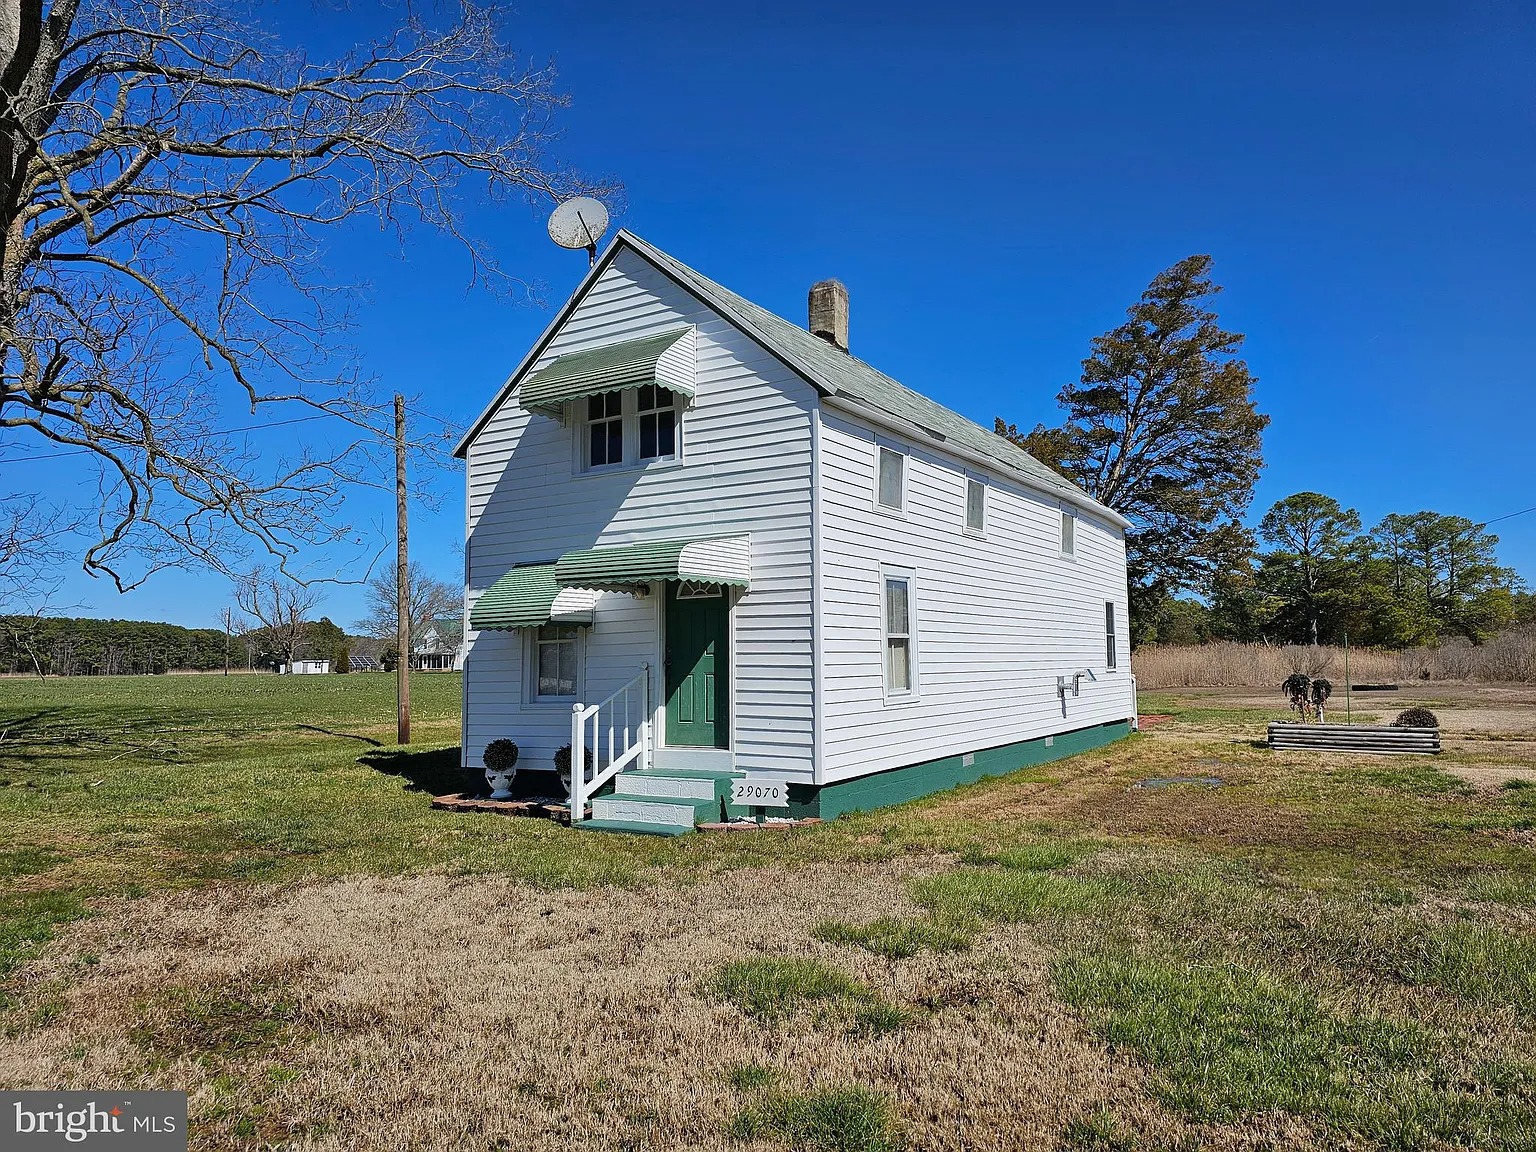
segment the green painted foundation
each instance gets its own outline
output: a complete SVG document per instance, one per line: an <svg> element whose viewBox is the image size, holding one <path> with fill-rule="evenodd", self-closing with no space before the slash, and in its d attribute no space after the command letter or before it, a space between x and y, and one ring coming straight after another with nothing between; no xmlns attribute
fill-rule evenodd
<svg viewBox="0 0 1536 1152"><path fill-rule="evenodd" d="M796 818L818 817L827 821L845 813L876 809L899 804L991 777L1054 761L1125 738L1130 732L1130 721L1119 721L973 752L974 762L966 765L961 754L925 761L823 786L791 784L789 816Z"/></svg>

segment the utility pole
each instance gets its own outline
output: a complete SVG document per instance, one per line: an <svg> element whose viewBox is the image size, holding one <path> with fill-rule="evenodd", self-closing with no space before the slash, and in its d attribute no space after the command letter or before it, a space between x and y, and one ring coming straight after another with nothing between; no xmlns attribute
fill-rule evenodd
<svg viewBox="0 0 1536 1152"><path fill-rule="evenodd" d="M229 607L225 607L220 614L224 628L224 675L228 677L230 669L230 649L232 622L232 611Z"/></svg>
<svg viewBox="0 0 1536 1152"><path fill-rule="evenodd" d="M405 406L403 394L394 396L397 534L397 644L399 651L397 666L398 697L397 716L397 743L404 746L410 743L409 669L411 646L408 583L407 503L406 472Z"/></svg>

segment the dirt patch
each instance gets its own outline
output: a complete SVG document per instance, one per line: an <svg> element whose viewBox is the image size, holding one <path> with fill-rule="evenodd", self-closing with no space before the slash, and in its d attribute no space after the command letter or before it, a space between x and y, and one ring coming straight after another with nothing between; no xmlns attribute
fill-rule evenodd
<svg viewBox="0 0 1536 1152"><path fill-rule="evenodd" d="M1480 765L1448 764L1443 769L1450 775L1457 777L1483 793L1492 793L1502 791L1510 781L1525 781L1536 786L1536 768L1520 765Z"/></svg>

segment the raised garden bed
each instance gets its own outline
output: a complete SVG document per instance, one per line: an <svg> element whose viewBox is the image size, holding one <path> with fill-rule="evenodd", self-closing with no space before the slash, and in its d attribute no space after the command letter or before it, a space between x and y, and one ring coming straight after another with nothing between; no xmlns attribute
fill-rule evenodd
<svg viewBox="0 0 1536 1152"><path fill-rule="evenodd" d="M1271 722L1268 726L1268 744L1271 749L1356 752L1374 754L1438 754L1442 750L1439 728L1402 727L1378 725L1317 724L1288 722Z"/></svg>

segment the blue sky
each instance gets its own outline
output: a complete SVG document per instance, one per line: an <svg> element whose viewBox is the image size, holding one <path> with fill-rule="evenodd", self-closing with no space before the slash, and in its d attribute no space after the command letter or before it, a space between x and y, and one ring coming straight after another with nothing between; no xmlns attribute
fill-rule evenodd
<svg viewBox="0 0 1536 1152"><path fill-rule="evenodd" d="M739 293L799 322L810 282L835 275L850 287L853 352L975 420L1055 421L1055 392L1076 375L1090 338L1114 326L1155 273L1194 251L1213 254L1224 325L1245 333L1260 409L1272 416L1253 518L1292 491L1318 489L1357 509L1368 526L1387 513L1428 509L1486 520L1536 504L1530 445L1536 404L1529 336L1536 311L1536 108L1528 71L1536 50L1536 15L1527 4L1291 4L1254 14L1235 4L680 4L530 4L508 19L509 39L534 58L554 57L571 100L562 157L625 181L629 208L619 222ZM418 233L403 250L392 236L361 229L336 239L330 258L339 279L369 281L354 339L385 387L420 394L427 409L454 422L472 421L584 271L585 257L549 245L541 213L518 205L473 210L470 225L513 271L547 284L548 309L512 306L470 286L466 260L446 240ZM99 582L72 579L63 596L95 614L212 626L228 592L219 578L169 572L124 598ZM442 474L443 507L414 514L414 553L456 581L462 532L461 480ZM384 19L369 5L293 19L283 34L320 52L379 30ZM1536 580L1536 513L1497 524L1501 559ZM368 496L353 502L356 521L387 543L385 505ZM323 610L345 625L360 615L356 588L330 592Z"/></svg>

